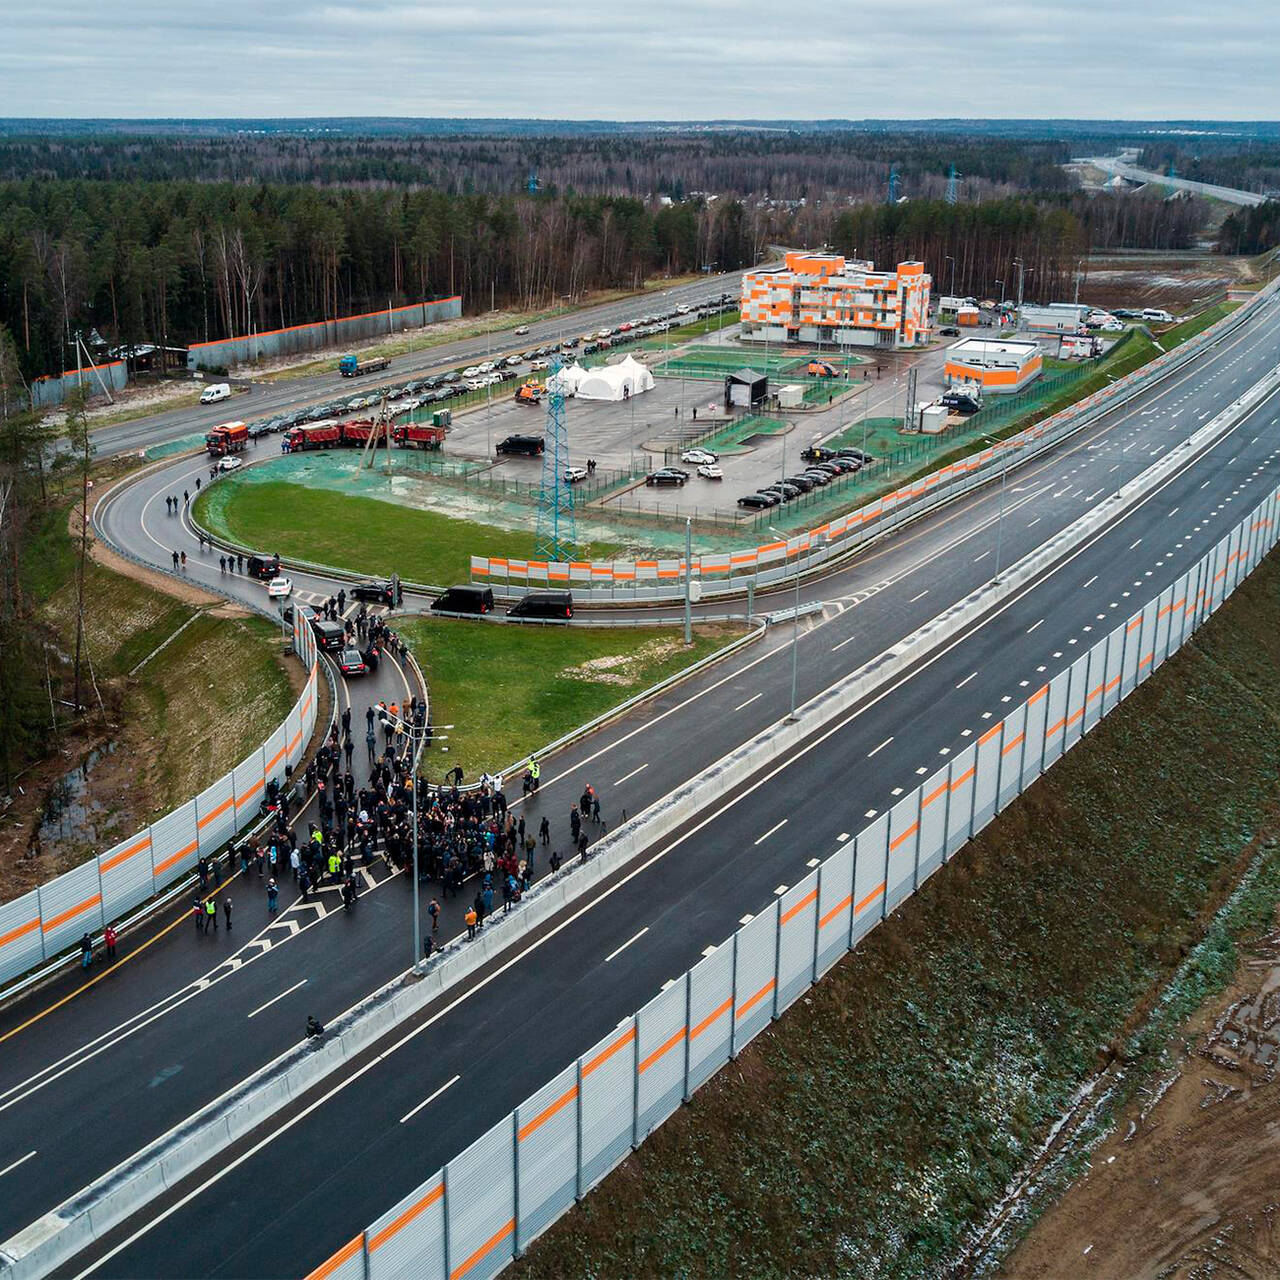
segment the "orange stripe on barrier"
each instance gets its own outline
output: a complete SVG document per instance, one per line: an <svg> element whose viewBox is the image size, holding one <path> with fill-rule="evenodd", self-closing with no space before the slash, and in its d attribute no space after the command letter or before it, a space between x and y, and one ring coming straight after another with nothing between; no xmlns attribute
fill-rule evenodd
<svg viewBox="0 0 1280 1280"><path fill-rule="evenodd" d="M1046 684L1040 687L1028 700L1028 706L1033 705L1042 698L1046 697L1049 686Z"/></svg>
<svg viewBox="0 0 1280 1280"><path fill-rule="evenodd" d="M886 885L881 883L864 897L856 906L854 910L855 915L867 908L874 900L885 892Z"/></svg>
<svg viewBox="0 0 1280 1280"><path fill-rule="evenodd" d="M1003 746L1002 751L1002 756L1007 754L1021 744L1025 738L1025 733L1019 733L1015 738Z"/></svg>
<svg viewBox="0 0 1280 1280"><path fill-rule="evenodd" d="M676 1033L642 1060L639 1064L638 1070L641 1074L678 1044L684 1040L686 1033L686 1028L682 1026Z"/></svg>
<svg viewBox="0 0 1280 1280"><path fill-rule="evenodd" d="M136 842L107 860L100 863L99 869L101 873L106 873L143 850L150 847L150 838L149 833Z"/></svg>
<svg viewBox="0 0 1280 1280"><path fill-rule="evenodd" d="M1082 718L1084 713L1084 708L1082 707L1070 715L1065 722L1068 727L1072 725L1078 720Z"/></svg>
<svg viewBox="0 0 1280 1280"><path fill-rule="evenodd" d="M979 738L978 745L983 746L993 737L1000 732L1003 726L1003 721L994 726Z"/></svg>
<svg viewBox="0 0 1280 1280"><path fill-rule="evenodd" d="M1153 661L1154 653L1152 652L1141 659L1138 665L1138 669L1140 670Z"/></svg>
<svg viewBox="0 0 1280 1280"><path fill-rule="evenodd" d="M1094 699L1098 697L1102 694L1104 688L1104 684L1099 684L1095 689L1088 693L1085 700L1086 705Z"/></svg>
<svg viewBox="0 0 1280 1280"><path fill-rule="evenodd" d="M236 797L235 804L237 810L252 799L264 786L263 780L259 779L249 790L244 797Z"/></svg>
<svg viewBox="0 0 1280 1280"><path fill-rule="evenodd" d="M100 904L101 896L96 894L73 907L67 909L48 921L42 922L42 929L44 933L48 933L62 924L94 906Z"/></svg>
<svg viewBox="0 0 1280 1280"><path fill-rule="evenodd" d="M581 1073L583 1078L592 1073L606 1062L612 1056L636 1038L636 1031L633 1027L612 1045L604 1050L583 1067Z"/></svg>
<svg viewBox="0 0 1280 1280"><path fill-rule="evenodd" d="M373 1253L434 1203L443 1198L445 1185L441 1182L407 1209L375 1235L369 1238L367 1246L369 1253Z"/></svg>
<svg viewBox="0 0 1280 1280"><path fill-rule="evenodd" d="M576 1083L555 1101L523 1126L518 1129L517 1136L518 1141L522 1141L538 1129L577 1097L578 1091Z"/></svg>
<svg viewBox="0 0 1280 1280"><path fill-rule="evenodd" d="M156 876L163 873L197 848L197 841L193 841L186 846L157 865L154 869Z"/></svg>
<svg viewBox="0 0 1280 1280"><path fill-rule="evenodd" d="M333 1273L362 1249L364 1242L364 1233L362 1232L307 1276L305 1280L322 1280Z"/></svg>
<svg viewBox="0 0 1280 1280"><path fill-rule="evenodd" d="M950 788L953 792L974 776L975 772L975 766L971 766L961 776L950 783Z"/></svg>
<svg viewBox="0 0 1280 1280"><path fill-rule="evenodd" d="M230 807L234 804L234 795L220 804L212 811L198 821L198 829L203 829L205 825L213 821Z"/></svg>
<svg viewBox="0 0 1280 1280"><path fill-rule="evenodd" d="M771 979L735 1011L736 1018L740 1019L746 1016L751 1010L756 1005L776 987L775 979Z"/></svg>
<svg viewBox="0 0 1280 1280"><path fill-rule="evenodd" d="M784 925L811 903L816 900L818 893L816 886L800 900L780 916L780 924Z"/></svg>
<svg viewBox="0 0 1280 1280"><path fill-rule="evenodd" d="M1046 730L1046 740L1065 727L1066 721L1065 716Z"/></svg>
<svg viewBox="0 0 1280 1280"><path fill-rule="evenodd" d="M944 780L930 795L922 798L921 807L924 808L931 804L946 792L948 788L948 783Z"/></svg>
<svg viewBox="0 0 1280 1280"><path fill-rule="evenodd" d="M825 914L819 920L819 928L824 928L852 902L852 894L845 897Z"/></svg>
<svg viewBox="0 0 1280 1280"><path fill-rule="evenodd" d="M285 754L286 748L282 747L272 758L266 765L264 772L270 774L276 765Z"/></svg>
<svg viewBox="0 0 1280 1280"><path fill-rule="evenodd" d="M1121 675L1116 676L1104 686L1104 693L1109 692L1121 683Z"/></svg>
<svg viewBox="0 0 1280 1280"><path fill-rule="evenodd" d="M918 821L913 823L889 843L889 851L892 852L903 843L918 831L919 825Z"/></svg>
<svg viewBox="0 0 1280 1280"><path fill-rule="evenodd" d="M728 998L690 1031L689 1036L691 1041L701 1034L714 1022L728 1012L732 1005L732 998Z"/></svg>
<svg viewBox="0 0 1280 1280"><path fill-rule="evenodd" d="M510 1220L457 1267L450 1272L450 1280L458 1280L497 1246L504 1239L515 1232L515 1219Z"/></svg>
<svg viewBox="0 0 1280 1280"><path fill-rule="evenodd" d="M1140 626L1143 620L1143 615L1139 615L1129 622L1126 628L1127 632L1131 631L1137 627Z"/></svg>
<svg viewBox="0 0 1280 1280"><path fill-rule="evenodd" d="M40 922L38 918L16 927L5 933L0 935L0 950L12 942L39 928Z"/></svg>

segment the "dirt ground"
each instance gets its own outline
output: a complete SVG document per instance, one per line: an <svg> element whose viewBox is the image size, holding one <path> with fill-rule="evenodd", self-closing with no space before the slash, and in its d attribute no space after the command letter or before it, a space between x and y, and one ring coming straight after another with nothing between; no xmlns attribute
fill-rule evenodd
<svg viewBox="0 0 1280 1280"><path fill-rule="evenodd" d="M1257 1280L1280 1275L1280 1095L1275 1077L1280 1055L1280 927L1247 952L1233 984L1223 996L1203 1009L1186 1032L1187 1051L1178 1075L1154 1101L1138 1100L1122 1115L1114 1133L1093 1153L1088 1171L1041 1220L1007 1260L1001 1274L1017 1280L1052 1280L1064 1276L1173 1280L1206 1280L1210 1277Z"/></svg>
<svg viewBox="0 0 1280 1280"><path fill-rule="evenodd" d="M1080 290L1080 300L1101 307L1164 308L1176 315L1185 314L1221 294L1230 285L1253 278L1250 259L1225 257L1206 253L1156 253L1122 252L1114 254L1098 254L1089 259Z"/></svg>

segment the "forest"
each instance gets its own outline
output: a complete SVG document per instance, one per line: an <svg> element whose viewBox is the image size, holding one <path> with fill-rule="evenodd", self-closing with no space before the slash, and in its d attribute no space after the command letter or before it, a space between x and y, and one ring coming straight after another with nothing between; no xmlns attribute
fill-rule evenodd
<svg viewBox="0 0 1280 1280"><path fill-rule="evenodd" d="M1267 200L1260 205L1235 211L1224 220L1219 230L1217 244L1218 251L1225 254L1258 254L1280 247L1280 200Z"/></svg>

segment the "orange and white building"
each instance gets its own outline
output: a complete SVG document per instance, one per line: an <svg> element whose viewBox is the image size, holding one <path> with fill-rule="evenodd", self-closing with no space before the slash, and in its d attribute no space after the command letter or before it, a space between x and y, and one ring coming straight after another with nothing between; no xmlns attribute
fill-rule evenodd
<svg viewBox="0 0 1280 1280"><path fill-rule="evenodd" d="M946 385L976 384L983 394L1000 394L1020 391L1042 371L1042 358L1040 346L1036 341L1027 341L966 338L946 348L944 372Z"/></svg>
<svg viewBox="0 0 1280 1280"><path fill-rule="evenodd" d="M877 272L872 263L828 254L788 252L783 266L744 273L741 298L741 337L746 340L896 349L924 345L929 339L929 306L932 281L921 262L902 262L894 272Z"/></svg>

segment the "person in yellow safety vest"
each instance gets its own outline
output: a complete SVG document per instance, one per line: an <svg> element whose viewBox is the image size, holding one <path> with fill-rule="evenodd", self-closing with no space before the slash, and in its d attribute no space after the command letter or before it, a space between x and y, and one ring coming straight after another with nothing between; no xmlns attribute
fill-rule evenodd
<svg viewBox="0 0 1280 1280"><path fill-rule="evenodd" d="M531 759L529 769L531 780L532 790L536 792L538 790L540 777L540 764L536 758Z"/></svg>
<svg viewBox="0 0 1280 1280"><path fill-rule="evenodd" d="M328 870L331 878L336 879L340 876L341 861L336 851L330 853L328 860Z"/></svg>
<svg viewBox="0 0 1280 1280"><path fill-rule="evenodd" d="M212 931L216 931L218 927L217 922L217 904L212 896L206 902L205 906L206 920L206 928Z"/></svg>

